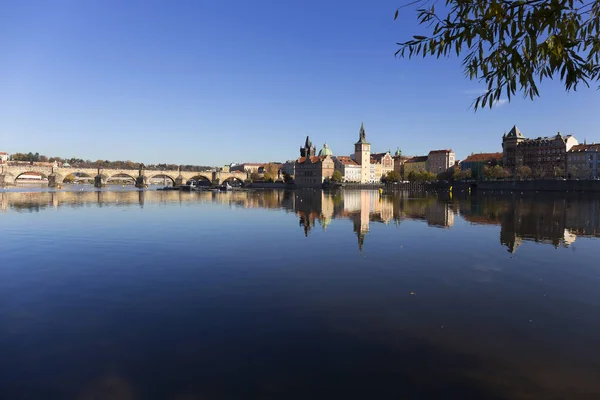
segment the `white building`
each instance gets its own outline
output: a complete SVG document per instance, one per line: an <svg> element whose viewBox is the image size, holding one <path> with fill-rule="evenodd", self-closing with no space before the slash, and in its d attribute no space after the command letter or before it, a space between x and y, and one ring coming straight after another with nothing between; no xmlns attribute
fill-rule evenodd
<svg viewBox="0 0 600 400"><path fill-rule="evenodd" d="M7 162L9 158L9 154L5 152L0 152L0 162L5 163L3 162Z"/></svg>
<svg viewBox="0 0 600 400"><path fill-rule="evenodd" d="M572 146L567 153L567 173L570 177L582 179L595 179L599 177L600 151L600 144L578 144Z"/></svg>
<svg viewBox="0 0 600 400"><path fill-rule="evenodd" d="M427 160L427 170L432 173L439 174L447 171L454 166L455 162L455 153L451 150L446 149L444 150L433 150L429 152Z"/></svg>
<svg viewBox="0 0 600 400"><path fill-rule="evenodd" d="M350 157L346 156L338 156L334 157L335 169L339 171L342 175L343 182L361 182L361 167L355 160Z"/></svg>

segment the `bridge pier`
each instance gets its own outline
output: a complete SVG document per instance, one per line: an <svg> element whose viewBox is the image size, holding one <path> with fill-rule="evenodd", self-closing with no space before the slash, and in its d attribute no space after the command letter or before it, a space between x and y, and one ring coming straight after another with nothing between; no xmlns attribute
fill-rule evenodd
<svg viewBox="0 0 600 400"><path fill-rule="evenodd" d="M0 187L9 186L14 186L15 184L15 180L13 175L9 173L2 173L4 174L0 174Z"/></svg>
<svg viewBox="0 0 600 400"><path fill-rule="evenodd" d="M176 187L181 186L184 184L184 179L180 172L180 174L177 177L174 182L174 186Z"/></svg>
<svg viewBox="0 0 600 400"><path fill-rule="evenodd" d="M105 186L106 185L106 181L102 175L97 175L94 179L94 187L99 188L101 188Z"/></svg>
<svg viewBox="0 0 600 400"><path fill-rule="evenodd" d="M138 176L135 180L135 187L140 188L145 188L147 185L145 176Z"/></svg>
<svg viewBox="0 0 600 400"><path fill-rule="evenodd" d="M48 175L47 180L48 178L48 186L51 187L56 187L60 184L60 180L58 176L56 174L52 173L53 174Z"/></svg>

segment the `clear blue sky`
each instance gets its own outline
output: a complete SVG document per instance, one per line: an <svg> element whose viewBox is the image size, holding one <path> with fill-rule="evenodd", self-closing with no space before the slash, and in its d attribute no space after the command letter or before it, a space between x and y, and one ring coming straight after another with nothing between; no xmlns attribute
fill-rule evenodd
<svg viewBox="0 0 600 400"><path fill-rule="evenodd" d="M397 42L419 32L414 14L408 8L398 22L393 21L394 11L405 0L357 1L336 2L328 0L293 2L278 0L233 1L77 0L8 1L0 3L0 152L37 151L43 154L90 159L129 159L149 163L162 162L208 165L220 165L231 162L284 160L296 158L307 133L319 148L326 141L336 155L350 155L362 120L374 152L401 147L405 154L426 154L430 149L453 148L460 160L471 152L501 151L501 135L516 123L527 137L547 136L557 132L572 133L580 140L600 141L600 93L593 89L584 89L566 94L558 82L541 85L541 98L531 102L518 98L509 104L475 113L468 107L482 85L464 78L459 58L403 60L394 58Z"/></svg>

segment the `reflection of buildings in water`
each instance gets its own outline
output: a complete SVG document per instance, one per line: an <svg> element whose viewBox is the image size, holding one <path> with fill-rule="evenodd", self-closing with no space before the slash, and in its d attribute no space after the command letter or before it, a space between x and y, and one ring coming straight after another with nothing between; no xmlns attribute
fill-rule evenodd
<svg viewBox="0 0 600 400"><path fill-rule="evenodd" d="M500 240L502 244L506 246L509 252L514 253L524 241L531 241L558 246L567 247L574 243L578 236L600 236L600 216L599 211L600 203L596 197L582 198L565 197L560 199L552 198L548 196L530 198L484 197L474 197L462 203L463 216L467 221L478 224L484 223L501 225Z"/></svg>
<svg viewBox="0 0 600 400"><path fill-rule="evenodd" d="M514 207L502 216L501 234L500 235L502 244L506 245L509 251L514 253L523 240L533 241L538 243L551 244L555 247L561 246L568 246L569 243L565 242L565 218L566 200L548 201L527 201L523 199L518 199L514 201ZM569 237L570 242L574 241L574 238Z"/></svg>

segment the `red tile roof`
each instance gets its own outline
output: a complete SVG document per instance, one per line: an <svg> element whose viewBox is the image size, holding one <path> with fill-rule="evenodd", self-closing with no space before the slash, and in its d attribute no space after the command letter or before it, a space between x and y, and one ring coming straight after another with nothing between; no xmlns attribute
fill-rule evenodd
<svg viewBox="0 0 600 400"><path fill-rule="evenodd" d="M8 153L4 152L0 152L0 155L10 155Z"/></svg>
<svg viewBox="0 0 600 400"><path fill-rule="evenodd" d="M469 156L461 162L478 162L495 161L499 161L503 158L503 154L502 152L499 152L495 153L483 153L473 154Z"/></svg>
<svg viewBox="0 0 600 400"><path fill-rule="evenodd" d="M347 165L358 165L358 163L350 157L348 156L338 156L336 157L342 164Z"/></svg>
<svg viewBox="0 0 600 400"><path fill-rule="evenodd" d="M316 163L321 161L325 159L328 156L312 156L311 155L310 160L312 163ZM304 163L307 161L307 157L301 157L296 161L299 163Z"/></svg>
<svg viewBox="0 0 600 400"><path fill-rule="evenodd" d="M600 151L600 144L580 144L572 146L569 152L593 151Z"/></svg>

